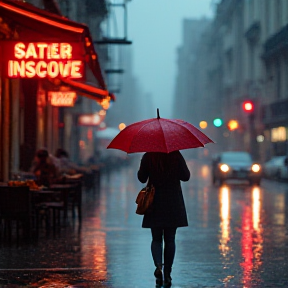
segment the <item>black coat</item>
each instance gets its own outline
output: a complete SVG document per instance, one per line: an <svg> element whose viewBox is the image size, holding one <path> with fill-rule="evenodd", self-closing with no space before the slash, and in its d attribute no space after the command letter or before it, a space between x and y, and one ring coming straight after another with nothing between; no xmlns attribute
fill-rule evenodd
<svg viewBox="0 0 288 288"><path fill-rule="evenodd" d="M187 216L180 181L188 181L190 177L190 173L186 163L183 157L179 151L175 151L168 154L164 153L152 152L145 153L143 156L138 173L139 182L146 183L148 178L155 188L155 194L151 212L144 214L142 225L143 228L166 227L181 227L188 226Z"/></svg>

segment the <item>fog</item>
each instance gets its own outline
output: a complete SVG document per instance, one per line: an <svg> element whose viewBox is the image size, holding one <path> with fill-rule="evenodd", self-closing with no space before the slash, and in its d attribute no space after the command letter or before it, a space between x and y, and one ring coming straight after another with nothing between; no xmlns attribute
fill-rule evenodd
<svg viewBox="0 0 288 288"><path fill-rule="evenodd" d="M212 17L213 13L213 8L211 0L182 0L178 1L164 0L136 0L129 2L128 7L129 14L128 19L128 29L129 37L133 42L132 47L134 59L133 68L135 75L139 81L144 92L151 96L151 115L146 116L156 117L156 107L160 107L162 117L167 118L172 117L172 98L174 94L175 84L175 79L177 71L177 48L182 42L183 19L188 18L193 18Z"/></svg>

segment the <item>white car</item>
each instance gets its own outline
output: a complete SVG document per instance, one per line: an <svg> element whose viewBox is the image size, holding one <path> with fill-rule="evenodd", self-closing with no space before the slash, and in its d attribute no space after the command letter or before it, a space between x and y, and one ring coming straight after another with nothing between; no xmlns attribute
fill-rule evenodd
<svg viewBox="0 0 288 288"><path fill-rule="evenodd" d="M273 157L263 165L263 171L264 177L272 179L288 179L288 167L286 166L285 165L285 160L286 156L277 156Z"/></svg>

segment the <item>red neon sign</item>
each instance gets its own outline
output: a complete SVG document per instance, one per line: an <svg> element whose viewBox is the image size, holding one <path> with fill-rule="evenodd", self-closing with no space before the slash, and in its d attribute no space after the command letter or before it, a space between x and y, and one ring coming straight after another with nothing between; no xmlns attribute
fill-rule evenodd
<svg viewBox="0 0 288 288"><path fill-rule="evenodd" d="M5 44L4 55L8 57L7 68L7 75L11 78L32 78L36 77L43 78L49 77L50 78L66 78L79 79L83 78L84 68L83 56L80 47L75 43L49 43L41 42L37 43L33 42L30 43L16 42Z"/></svg>
<svg viewBox="0 0 288 288"><path fill-rule="evenodd" d="M48 93L48 97L52 106L65 107L73 107L75 103L77 96L76 97L76 92L72 91L68 91L64 92L59 91L57 92L51 91L49 92Z"/></svg>

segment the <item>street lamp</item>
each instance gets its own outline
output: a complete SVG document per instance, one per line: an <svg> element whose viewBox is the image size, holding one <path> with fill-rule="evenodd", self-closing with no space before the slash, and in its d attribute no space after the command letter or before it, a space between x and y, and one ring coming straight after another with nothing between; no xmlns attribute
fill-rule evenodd
<svg viewBox="0 0 288 288"><path fill-rule="evenodd" d="M201 121L199 124L200 128L202 129L206 129L208 125L209 124L205 121Z"/></svg>
<svg viewBox="0 0 288 288"><path fill-rule="evenodd" d="M228 121L227 126L230 131L233 131L239 128L239 124L237 120L232 119Z"/></svg>

